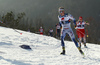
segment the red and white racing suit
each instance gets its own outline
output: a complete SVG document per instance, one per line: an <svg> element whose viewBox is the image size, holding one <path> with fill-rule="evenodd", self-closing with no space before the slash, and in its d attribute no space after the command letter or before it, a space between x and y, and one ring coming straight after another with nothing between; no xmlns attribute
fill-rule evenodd
<svg viewBox="0 0 100 65"><path fill-rule="evenodd" d="M76 22L77 27L76 25L76 30L78 37L78 38L82 38L85 37L85 28L84 30L85 22L84 21L80 22L80 20L77 24Z"/></svg>

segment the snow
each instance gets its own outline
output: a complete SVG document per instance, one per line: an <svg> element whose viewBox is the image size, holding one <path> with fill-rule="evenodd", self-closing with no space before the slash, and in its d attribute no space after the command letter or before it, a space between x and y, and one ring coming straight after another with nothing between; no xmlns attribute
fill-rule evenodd
<svg viewBox="0 0 100 65"><path fill-rule="evenodd" d="M84 51L85 55L84 59L81 54L79 52L75 46L73 42L69 41L65 41L66 49L66 55L60 55L61 50L62 51L61 47L61 43L60 40L58 40L52 37L41 35L36 34L23 31L19 30L16 30L22 33L22 35L18 33L12 29L3 27L0 27L0 65L100 65L100 45L93 44L87 43L88 48L84 48L84 46L82 46L82 50ZM19 46L24 44L29 45L32 49L33 50L28 50L20 48Z"/></svg>

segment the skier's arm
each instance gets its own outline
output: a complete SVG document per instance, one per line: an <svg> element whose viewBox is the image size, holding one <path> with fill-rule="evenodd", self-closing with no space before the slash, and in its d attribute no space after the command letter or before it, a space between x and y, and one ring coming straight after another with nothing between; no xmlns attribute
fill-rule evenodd
<svg viewBox="0 0 100 65"><path fill-rule="evenodd" d="M74 28L77 29L77 24L79 21L80 20L76 21L76 24Z"/></svg>
<svg viewBox="0 0 100 65"><path fill-rule="evenodd" d="M91 25L86 21L84 21L86 25Z"/></svg>
<svg viewBox="0 0 100 65"><path fill-rule="evenodd" d="M72 20L73 20L74 25L76 26L76 22L75 18L72 18L74 17L70 14L68 14L69 18Z"/></svg>
<svg viewBox="0 0 100 65"><path fill-rule="evenodd" d="M62 24L60 18L59 20L59 16L58 14L59 23L61 30L62 28Z"/></svg>
<svg viewBox="0 0 100 65"><path fill-rule="evenodd" d="M61 22L60 21L59 23L61 30L62 28Z"/></svg>

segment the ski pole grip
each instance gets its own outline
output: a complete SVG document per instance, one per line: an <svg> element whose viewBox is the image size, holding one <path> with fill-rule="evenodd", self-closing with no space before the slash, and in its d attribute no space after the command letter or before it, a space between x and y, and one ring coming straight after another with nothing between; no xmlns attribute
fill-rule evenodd
<svg viewBox="0 0 100 65"><path fill-rule="evenodd" d="M88 35L87 36L88 38Z"/></svg>

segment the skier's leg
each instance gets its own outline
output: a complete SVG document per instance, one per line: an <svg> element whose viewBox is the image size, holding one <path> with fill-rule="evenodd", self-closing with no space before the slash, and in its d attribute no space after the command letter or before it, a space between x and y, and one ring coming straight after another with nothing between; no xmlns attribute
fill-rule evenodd
<svg viewBox="0 0 100 65"><path fill-rule="evenodd" d="M84 53L81 49L81 48L76 41L75 38L72 38L72 42L73 40L75 44L81 54L84 55Z"/></svg>
<svg viewBox="0 0 100 65"><path fill-rule="evenodd" d="M75 44L81 54L84 55L84 53L79 46L76 40L75 39L74 33L73 32L71 28L67 33L68 33L71 39Z"/></svg>
<svg viewBox="0 0 100 65"><path fill-rule="evenodd" d="M60 38L60 29L57 30L57 36L59 40Z"/></svg>
<svg viewBox="0 0 100 65"><path fill-rule="evenodd" d="M64 47L65 47L64 39L66 35L62 36L61 37L61 46Z"/></svg>
<svg viewBox="0 0 100 65"><path fill-rule="evenodd" d="M59 38L60 36L60 28L59 30Z"/></svg>
<svg viewBox="0 0 100 65"><path fill-rule="evenodd" d="M79 45L81 49L82 37L82 36L80 32L81 32L81 29L77 29L76 32L77 32L79 44Z"/></svg>
<svg viewBox="0 0 100 65"><path fill-rule="evenodd" d="M69 29L67 33L68 33L72 41L75 43L76 47L79 47L77 41L76 42L74 34L72 30L73 29Z"/></svg>
<svg viewBox="0 0 100 65"><path fill-rule="evenodd" d="M87 48L86 43L86 37L84 35L83 39L84 43L84 47Z"/></svg>
<svg viewBox="0 0 100 65"><path fill-rule="evenodd" d="M82 36L83 40L84 44L83 42L84 46L85 47L87 48L86 44L86 40L85 31L83 28L81 32L83 33Z"/></svg>
<svg viewBox="0 0 100 65"><path fill-rule="evenodd" d="M58 38L58 28L56 31L56 38Z"/></svg>
<svg viewBox="0 0 100 65"><path fill-rule="evenodd" d="M66 35L65 31L62 31L61 38L61 42L62 50L61 54L65 54L65 46L64 39Z"/></svg>
<svg viewBox="0 0 100 65"><path fill-rule="evenodd" d="M83 38L79 37L79 46L81 49L81 43L82 39Z"/></svg>

